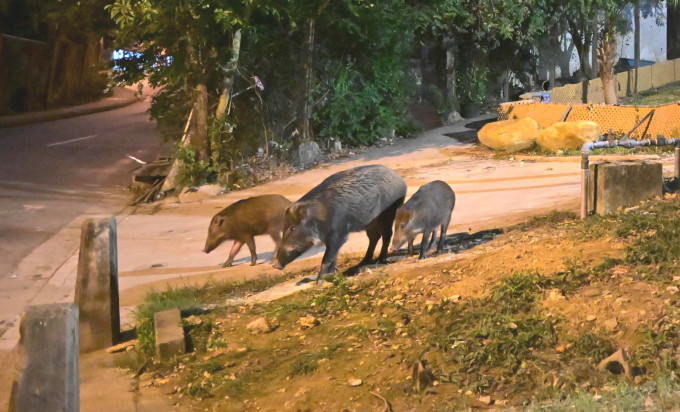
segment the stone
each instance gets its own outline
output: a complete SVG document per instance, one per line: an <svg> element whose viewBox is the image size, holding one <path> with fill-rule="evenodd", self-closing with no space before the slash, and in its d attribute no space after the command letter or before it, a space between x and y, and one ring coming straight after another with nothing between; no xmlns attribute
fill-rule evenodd
<svg viewBox="0 0 680 412"><path fill-rule="evenodd" d="M483 395L485 396L479 396L477 399L479 402L485 405L491 405L492 401L491 397L487 395Z"/></svg>
<svg viewBox="0 0 680 412"><path fill-rule="evenodd" d="M161 362L169 360L178 355L186 354L186 346L180 311L176 308L166 310L154 313L154 321L156 345L156 356Z"/></svg>
<svg viewBox="0 0 680 412"><path fill-rule="evenodd" d="M513 152L525 149L531 146L538 136L540 127L536 121L527 117L528 118L506 120L488 123L479 130L478 135L479 141L486 146L496 150L502 150L508 152Z"/></svg>
<svg viewBox="0 0 680 412"><path fill-rule="evenodd" d="M201 193L205 194L208 196L213 197L218 195L224 192L224 189L219 185L215 184L211 184L209 185L203 185L198 188L198 192Z"/></svg>
<svg viewBox="0 0 680 412"><path fill-rule="evenodd" d="M618 321L615 319L609 319L604 322L604 326L607 331L615 331L618 326Z"/></svg>
<svg viewBox="0 0 680 412"><path fill-rule="evenodd" d="M265 317L261 317L251 322L247 326L248 331L252 334L267 333L272 332L276 327L270 323Z"/></svg>
<svg viewBox="0 0 680 412"><path fill-rule="evenodd" d="M598 364L597 369L603 372L607 370L615 374L619 374L624 373L627 378L632 378L632 371L629 363L629 359L626 351L623 347L613 354L603 360Z"/></svg>
<svg viewBox="0 0 680 412"><path fill-rule="evenodd" d="M362 385L363 383L362 379L355 378L353 379L349 379L348 384L352 387L357 387Z"/></svg>
<svg viewBox="0 0 680 412"><path fill-rule="evenodd" d="M661 163L641 161L620 161L616 162L594 162L589 165L588 211L603 215L614 213L619 208L625 208L637 205L643 200L662 195L663 180Z"/></svg>
<svg viewBox="0 0 680 412"><path fill-rule="evenodd" d="M78 308L75 304L65 303L30 306L20 322L20 338L18 350L20 357L17 367L17 375L12 387L9 411L54 411L75 412L79 410L80 402L79 383L79 369Z"/></svg>
<svg viewBox="0 0 680 412"><path fill-rule="evenodd" d="M319 322L314 316L310 315L306 315L305 317L301 317L298 322L299 322L301 329L310 329L319 324Z"/></svg>
<svg viewBox="0 0 680 412"><path fill-rule="evenodd" d="M463 119L459 112L455 111L450 112L447 117L446 119L446 123L447 125L451 125L463 120Z"/></svg>
<svg viewBox="0 0 680 412"><path fill-rule="evenodd" d="M341 154L343 153L342 144L339 140L332 140L330 144L330 152L334 154Z"/></svg>
<svg viewBox="0 0 680 412"><path fill-rule="evenodd" d="M302 167L318 163L321 159L322 156L320 148L316 142L311 141L301 143L298 147L294 148L291 153L291 160L294 165Z"/></svg>
<svg viewBox="0 0 680 412"><path fill-rule="evenodd" d="M94 218L85 220L82 225L80 247L74 303L79 307L79 319L80 348L81 352L87 352L99 349L107 348L118 343L120 336L120 325L117 248L117 230L115 218Z"/></svg>
<svg viewBox="0 0 680 412"><path fill-rule="evenodd" d="M205 185L197 187L187 187L183 188L178 197L180 203L193 203L200 202L204 200L218 195L224 192L223 186L212 184L214 185Z"/></svg>
<svg viewBox="0 0 680 412"><path fill-rule="evenodd" d="M537 142L542 148L555 151L569 149L580 149L583 143L597 140L601 135L601 129L597 123L591 121L579 120L580 121L561 122L556 123L540 131L537 138Z"/></svg>

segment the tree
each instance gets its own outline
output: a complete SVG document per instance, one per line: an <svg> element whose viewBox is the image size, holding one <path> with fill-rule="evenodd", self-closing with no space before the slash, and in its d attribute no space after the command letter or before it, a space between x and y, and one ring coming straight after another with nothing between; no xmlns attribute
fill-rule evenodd
<svg viewBox="0 0 680 412"><path fill-rule="evenodd" d="M175 0L171 1L155 0L117 0L106 7L119 27L118 40L121 45L132 48L136 53L121 63L123 70L117 73L119 79L129 82L139 81L147 75L151 84L163 89L156 97L152 111L161 123L163 114L176 104L186 108L185 100L190 98L193 122L189 145L199 163L209 165L211 151L217 154L219 139L209 140L209 131L212 121L209 112L208 91L219 90L219 102L214 118L221 120L229 105L234 74L238 61L241 39L241 31L247 28L248 20L253 11L264 6L264 2L244 0ZM187 118L188 110L170 111L175 118L181 113L181 118Z"/></svg>
<svg viewBox="0 0 680 412"><path fill-rule="evenodd" d="M629 0L609 0L601 2L602 10L601 8L602 21L600 27L600 43L598 49L598 62L600 66L600 78L602 82L605 104L616 105L618 100L616 90L616 86L614 72L614 66L616 62L616 34L624 32L622 17L624 8L629 4Z"/></svg>

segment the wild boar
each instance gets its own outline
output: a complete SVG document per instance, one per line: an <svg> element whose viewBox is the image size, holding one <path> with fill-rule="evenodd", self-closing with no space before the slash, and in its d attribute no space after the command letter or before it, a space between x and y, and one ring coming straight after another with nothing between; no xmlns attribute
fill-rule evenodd
<svg viewBox="0 0 680 412"><path fill-rule="evenodd" d="M280 195L274 194L268 194L249 198L237 201L216 214L211 221L205 245L204 252L208 254L224 241L229 239L234 240L228 259L222 266L226 267L231 266L232 262L244 243L248 246L251 254L251 265L255 265L257 258L254 236L265 234L270 235L276 245L273 256L275 257L281 241L281 233L283 229L284 213L286 209L292 202Z"/></svg>
<svg viewBox="0 0 680 412"><path fill-rule="evenodd" d="M455 193L447 183L437 180L423 186L402 206L398 209L395 220L395 230L392 247L393 251L399 249L404 242L408 242L408 254L413 253L413 240L417 235L422 233L421 245L419 259L424 259L434 240L437 228L439 226L440 234L437 251L442 252L447 229L450 222L452 211L455 205Z"/></svg>
<svg viewBox="0 0 680 412"><path fill-rule="evenodd" d="M407 186L404 181L396 172L381 165L367 165L339 172L331 175L296 202L289 206L285 213L282 243L278 250L276 267L281 269L313 246L325 244L326 248L317 282L325 274L335 272L339 249L345 243L350 232L366 230L369 240L369 246L360 265L371 263L378 240L382 239L382 248L377 261L384 262L387 254L392 233L392 224L398 207L403 204Z"/></svg>

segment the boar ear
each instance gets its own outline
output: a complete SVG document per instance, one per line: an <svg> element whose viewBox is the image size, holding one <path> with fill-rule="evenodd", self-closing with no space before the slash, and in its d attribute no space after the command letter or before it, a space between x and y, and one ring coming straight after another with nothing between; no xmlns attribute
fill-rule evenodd
<svg viewBox="0 0 680 412"><path fill-rule="evenodd" d="M308 211L308 205L304 203L294 203L289 207L288 212L293 219L298 222L303 221L307 217Z"/></svg>
<svg viewBox="0 0 680 412"><path fill-rule="evenodd" d="M225 217L220 215L216 217L216 219L215 223L219 226L224 226L225 222Z"/></svg>

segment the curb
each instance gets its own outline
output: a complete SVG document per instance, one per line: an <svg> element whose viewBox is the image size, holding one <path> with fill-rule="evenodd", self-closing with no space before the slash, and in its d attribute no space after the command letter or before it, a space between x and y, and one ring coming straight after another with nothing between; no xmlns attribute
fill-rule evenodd
<svg viewBox="0 0 680 412"><path fill-rule="evenodd" d="M127 97L113 97L105 98L99 101L71 107L12 115L0 117L0 128L5 128L62 119L96 113L124 107L143 100L134 95Z"/></svg>

